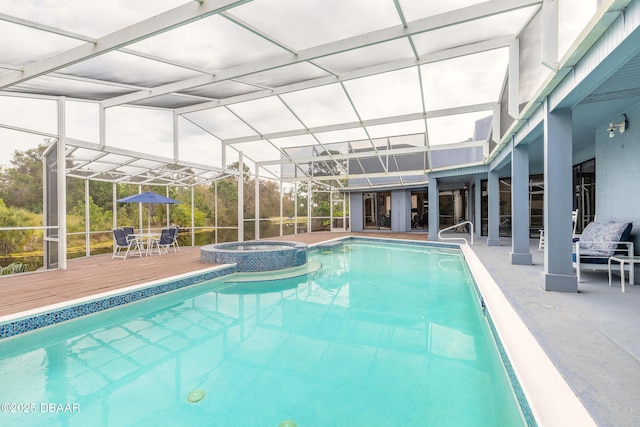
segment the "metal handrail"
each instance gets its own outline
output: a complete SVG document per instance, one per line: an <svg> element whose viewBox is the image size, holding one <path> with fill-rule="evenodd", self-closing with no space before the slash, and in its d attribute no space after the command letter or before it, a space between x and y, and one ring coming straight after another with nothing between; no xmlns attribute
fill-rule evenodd
<svg viewBox="0 0 640 427"><path fill-rule="evenodd" d="M442 237L441 234L445 231L447 231L458 227L467 224L471 225L470 226L470 232L471 242L470 244L473 245L474 228L472 222L467 220L468 221L463 221L458 223L454 225L441 230L438 233L438 239L441 240L464 240L466 244L469 244L469 243L466 238L462 237Z"/></svg>

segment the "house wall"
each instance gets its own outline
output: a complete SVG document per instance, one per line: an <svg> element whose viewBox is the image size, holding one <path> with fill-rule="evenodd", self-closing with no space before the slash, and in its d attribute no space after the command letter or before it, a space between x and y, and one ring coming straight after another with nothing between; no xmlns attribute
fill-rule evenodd
<svg viewBox="0 0 640 427"><path fill-rule="evenodd" d="M391 231L396 232L405 232L411 230L411 190L406 189L391 190ZM364 231L363 222L363 192L350 192L350 219L351 231L356 232Z"/></svg>
<svg viewBox="0 0 640 427"><path fill-rule="evenodd" d="M392 215L391 228L393 232L405 232L411 230L411 191L404 189L394 190L391 193Z"/></svg>
<svg viewBox="0 0 640 427"><path fill-rule="evenodd" d="M622 135L616 131L614 137L610 138L606 129L606 125L596 130L596 218L598 222L612 221L632 221L634 225L632 232L636 254L640 254L640 186L640 104L636 104L633 108L621 112L627 114L629 127Z"/></svg>
<svg viewBox="0 0 640 427"><path fill-rule="evenodd" d="M349 207L350 217L349 222L350 226L350 230L354 232L363 232L363 200L362 193L358 192L351 192L349 195Z"/></svg>

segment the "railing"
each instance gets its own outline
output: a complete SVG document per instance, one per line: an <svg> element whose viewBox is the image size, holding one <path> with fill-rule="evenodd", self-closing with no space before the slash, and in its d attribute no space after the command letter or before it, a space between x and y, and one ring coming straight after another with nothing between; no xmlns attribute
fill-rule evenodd
<svg viewBox="0 0 640 427"><path fill-rule="evenodd" d="M441 234L446 231L459 228L467 224L469 225L471 243L470 244L473 245L474 231L473 223L470 221L463 221L454 225L441 230L438 233L438 240L464 240L465 243L469 244L469 243L466 238L462 237L442 237Z"/></svg>

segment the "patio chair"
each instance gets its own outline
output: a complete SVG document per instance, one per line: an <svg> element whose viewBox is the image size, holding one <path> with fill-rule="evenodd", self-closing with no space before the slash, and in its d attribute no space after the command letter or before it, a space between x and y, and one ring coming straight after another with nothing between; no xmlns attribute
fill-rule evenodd
<svg viewBox="0 0 640 427"><path fill-rule="evenodd" d="M131 235L135 233L133 227L121 227L125 234L127 241L129 241L135 239L135 237L131 236Z"/></svg>
<svg viewBox="0 0 640 427"><path fill-rule="evenodd" d="M168 248L174 244L174 229L170 228L164 228L161 230L161 234L159 238L152 238L151 245L150 249L152 253L155 247L158 249L158 253L161 254L162 249L164 249L164 254L168 253ZM175 252L175 246L174 249Z"/></svg>
<svg viewBox="0 0 640 427"><path fill-rule="evenodd" d="M114 250L112 258L121 258L125 259L131 254L132 256L135 255L142 257L143 254L142 249L137 239L127 239L127 235L123 229L114 229L113 232L115 241L114 246ZM126 249L124 256L121 252Z"/></svg>
<svg viewBox="0 0 640 427"><path fill-rule="evenodd" d="M173 242L174 252L176 252L176 249L181 252L181 250L178 243L177 238L180 228L178 225L173 225L169 228L173 229Z"/></svg>
<svg viewBox="0 0 640 427"><path fill-rule="evenodd" d="M633 225L631 222L615 222L599 223L594 221L588 224L583 231L580 237L575 243L575 252L573 255L573 265L576 270L578 281L581 282L581 273L583 270L598 271L609 271L609 258L616 255L634 256L634 245L632 241L629 241L631 232ZM625 268L629 269L633 268L633 263L626 263Z"/></svg>
<svg viewBox="0 0 640 427"><path fill-rule="evenodd" d="M579 210L577 209L572 211L573 232L572 230L573 241L576 242L580 236L576 234L576 233L578 218L578 214ZM540 233L538 250L542 251L543 249L544 251L545 240L545 236L544 229L540 229L539 231Z"/></svg>

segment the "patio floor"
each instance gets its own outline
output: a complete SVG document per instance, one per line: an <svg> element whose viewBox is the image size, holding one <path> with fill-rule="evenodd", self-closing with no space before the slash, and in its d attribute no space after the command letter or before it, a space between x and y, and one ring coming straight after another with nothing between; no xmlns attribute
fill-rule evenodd
<svg viewBox="0 0 640 427"><path fill-rule="evenodd" d="M487 246L485 238L477 240L472 247L516 311L597 423L604 426L633 426L640 418L640 406L636 403L640 392L640 327L640 286L627 286L626 293L621 293L619 277L615 276L614 285L609 287L606 273L585 273L577 293L546 292L542 289L543 253L537 250L538 240L531 240L532 266L510 265L511 239L503 239L501 246ZM199 248L183 247L180 253L145 258L111 259L110 254L68 261L68 270L61 271L39 272L0 278L0 317L53 304L209 267L199 263ZM427 233L402 233L370 232L366 233L313 233L282 237L274 240L295 240L311 244L348 235L420 240L427 240Z"/></svg>

